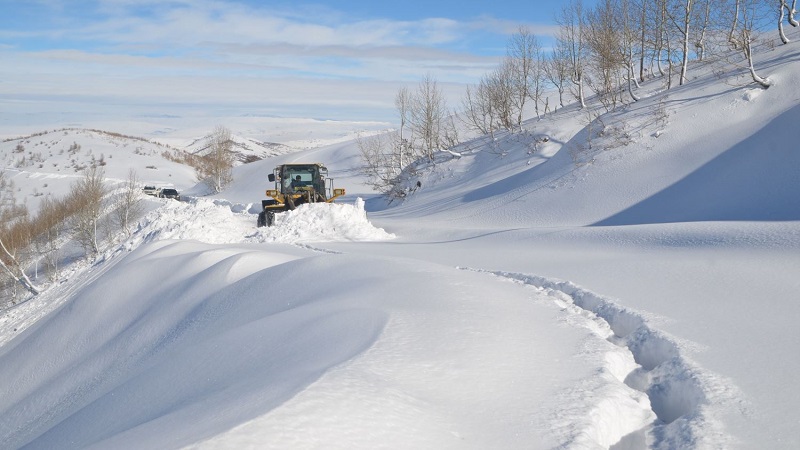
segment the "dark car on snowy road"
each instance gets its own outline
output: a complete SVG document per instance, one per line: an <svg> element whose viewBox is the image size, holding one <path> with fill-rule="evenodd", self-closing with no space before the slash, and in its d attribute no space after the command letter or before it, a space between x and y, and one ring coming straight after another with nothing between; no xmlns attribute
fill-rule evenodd
<svg viewBox="0 0 800 450"><path fill-rule="evenodd" d="M180 198L179 194L177 190L172 188L165 188L160 190L158 197L163 198L172 198L170 199L180 200Z"/></svg>

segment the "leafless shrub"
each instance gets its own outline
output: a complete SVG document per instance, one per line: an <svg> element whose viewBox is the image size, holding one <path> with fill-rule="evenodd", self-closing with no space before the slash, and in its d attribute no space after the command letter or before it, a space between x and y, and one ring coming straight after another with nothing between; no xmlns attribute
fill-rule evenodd
<svg viewBox="0 0 800 450"><path fill-rule="evenodd" d="M226 128L222 126L217 126L214 130L206 139L207 145L206 144L207 153L196 158L194 167L196 172L197 179L203 182L216 193L219 192L233 181L232 170L234 162L234 155L231 148L233 144L230 131Z"/></svg>
<svg viewBox="0 0 800 450"><path fill-rule="evenodd" d="M99 251L99 237L102 230L99 222L102 211L105 186L103 170L95 167L90 167L84 171L84 177L73 184L67 200L70 204L70 208L74 213L70 219L73 239L83 248L87 256L95 256Z"/></svg>
<svg viewBox="0 0 800 450"><path fill-rule="evenodd" d="M130 226L131 222L141 215L143 210L142 201L143 194L139 188L137 175L135 170L131 169L122 191L113 201L112 209L112 214L118 227L126 236L130 236Z"/></svg>

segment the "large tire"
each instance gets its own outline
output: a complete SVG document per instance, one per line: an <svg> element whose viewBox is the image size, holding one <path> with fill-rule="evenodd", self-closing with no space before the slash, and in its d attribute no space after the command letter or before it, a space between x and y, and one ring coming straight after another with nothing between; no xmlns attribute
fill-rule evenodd
<svg viewBox="0 0 800 450"><path fill-rule="evenodd" d="M267 223L267 215L265 211L263 211L258 214L257 227L261 227L268 226Z"/></svg>
<svg viewBox="0 0 800 450"><path fill-rule="evenodd" d="M266 226L271 227L274 223L275 219L275 215L274 211L266 211L265 214L265 220Z"/></svg>

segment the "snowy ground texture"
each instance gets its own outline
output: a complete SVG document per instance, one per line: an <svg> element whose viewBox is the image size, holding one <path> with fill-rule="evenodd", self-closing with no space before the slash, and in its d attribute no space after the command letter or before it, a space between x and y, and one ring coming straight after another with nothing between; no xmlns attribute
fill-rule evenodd
<svg viewBox="0 0 800 450"><path fill-rule="evenodd" d="M0 448L60 449L229 448L572 449L800 449L800 394L795 375L800 372L800 156L796 141L800 52L791 44L760 55L759 70L776 84L767 91L745 86L748 79L731 73L723 84L713 67L696 68L689 84L662 93L660 79L644 85L645 99L586 125L586 114L569 109L527 123L525 132L465 143L460 159L448 154L421 176L421 186L405 202L388 205L371 193L357 174L357 147L349 140L238 167L232 188L213 198L191 198L183 202L150 200L150 209L130 238L109 248L95 263L75 263L60 282L0 316ZM336 206L307 205L280 216L274 228L256 229L256 211L272 168L283 161L322 161L349 195ZM35 166L17 170L18 183L35 178ZM169 169L181 183L188 179L177 167Z"/></svg>

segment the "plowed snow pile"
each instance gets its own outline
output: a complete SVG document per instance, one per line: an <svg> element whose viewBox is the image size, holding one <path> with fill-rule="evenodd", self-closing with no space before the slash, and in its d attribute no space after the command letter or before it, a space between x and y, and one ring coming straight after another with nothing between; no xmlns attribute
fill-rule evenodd
<svg viewBox="0 0 800 450"><path fill-rule="evenodd" d="M393 239L394 235L372 225L367 218L363 202L359 197L354 204L308 204L299 206L296 210L277 214L275 223L272 227L256 228L256 215L251 207L220 200L197 198L188 203L168 201L161 207L147 215L141 222L129 245L141 242L169 239L189 239L214 244L248 242L266 242L295 243L341 241L367 241Z"/></svg>
<svg viewBox="0 0 800 450"><path fill-rule="evenodd" d="M276 215L274 225L270 227L259 228L256 235L248 237L248 241L292 243L330 241L367 241L393 239L395 235L387 232L381 228L374 227L367 218L363 201L359 198L354 205L344 204L308 204L300 205L297 209Z"/></svg>

